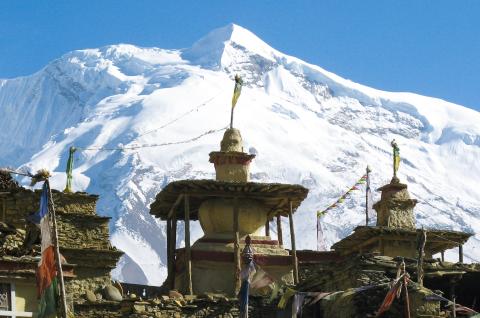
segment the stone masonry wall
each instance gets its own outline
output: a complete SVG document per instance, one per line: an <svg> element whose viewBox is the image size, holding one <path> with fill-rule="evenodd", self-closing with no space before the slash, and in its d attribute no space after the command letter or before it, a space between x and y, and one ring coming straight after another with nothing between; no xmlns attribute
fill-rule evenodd
<svg viewBox="0 0 480 318"><path fill-rule="evenodd" d="M76 265L74 271L76 277L67 281L66 286L68 297L72 302L78 299L88 290L96 292L106 285L111 284L110 271L115 265L122 253L111 246L109 238L109 217L101 217L96 214L96 204L98 196L79 192L70 194L52 190L52 195L57 216L58 234L61 254L66 258L67 263ZM11 225L21 233L28 232L26 217L39 209L39 205L41 190L34 191L20 187L4 191L0 196L0 220ZM24 243L19 241L17 245L21 245ZM35 254L38 249L35 244Z"/></svg>
<svg viewBox="0 0 480 318"><path fill-rule="evenodd" d="M122 317L137 318L178 318L182 317L193 318L234 318L239 317L238 300L231 298L227 298L223 296L215 297L210 296L198 298L194 296L187 296L183 299L162 296L162 298L152 300L142 301L141 299L125 300L121 302L103 301L92 303L87 302L74 304L75 317L80 318L118 318ZM250 297L249 318L272 318L277 317L277 313L276 302L270 304L266 298L256 297Z"/></svg>
<svg viewBox="0 0 480 318"><path fill-rule="evenodd" d="M111 245L109 239L109 230L108 226L109 218L104 218L92 216L87 216L64 213L57 213L58 229L59 242L61 247L70 248L85 248L92 249L107 250L111 248Z"/></svg>
<svg viewBox="0 0 480 318"><path fill-rule="evenodd" d="M102 288L107 285L111 283L109 270L101 271L97 269L78 268L75 272L76 278L66 282L66 290L67 294L71 295L71 298L75 300L79 299L84 296L85 293L88 289L94 293L101 293Z"/></svg>
<svg viewBox="0 0 480 318"><path fill-rule="evenodd" d="M26 221L25 218L30 214L38 210L41 191L37 190L33 191L25 188L17 188L9 191L8 195L2 195L0 198L0 204L2 207L0 218L16 227L23 227ZM63 213L80 213L84 215L96 215L95 209L98 196L79 192L71 194L66 194L52 189L52 195L56 210L56 212Z"/></svg>

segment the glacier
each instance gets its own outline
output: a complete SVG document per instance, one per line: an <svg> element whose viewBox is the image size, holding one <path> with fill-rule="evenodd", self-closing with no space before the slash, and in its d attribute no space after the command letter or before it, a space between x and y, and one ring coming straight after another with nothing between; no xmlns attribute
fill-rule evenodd
<svg viewBox="0 0 480 318"><path fill-rule="evenodd" d="M363 175L367 164L372 168L372 184L375 189L388 182L392 175L390 140L395 138L401 149L400 180L408 184L412 196L420 201L415 209L418 226L467 231L475 234L464 248L466 262L480 260L480 190L477 186L480 179L480 112L438 99L410 93L384 92L347 80L321 68L275 50L251 32L233 23L210 32L187 49L145 48L124 44L70 52L55 60L33 75L0 81L0 166L35 171L44 167L53 172L52 186L61 190L65 184L65 169L70 145L80 148L75 155L73 190L99 194L98 213L112 218L110 227L112 244L126 253L112 273L114 278L131 283L160 285L166 277L166 253L165 224L149 215L149 205L160 190L169 182L181 179L214 178L214 168L208 161L208 152L219 149L222 130L228 125L234 74L240 74L246 83L235 111L235 127L241 130L247 151L257 155L252 165L252 181L298 183L310 188L309 196L294 216L298 249L316 249L316 212L330 205ZM326 214L322 222L327 247L349 234L355 226L364 224L365 214L364 190L357 191L342 205ZM199 224L192 224L192 241L202 236ZM182 246L183 229L180 223L177 246ZM456 260L456 250L451 250L445 257Z"/></svg>

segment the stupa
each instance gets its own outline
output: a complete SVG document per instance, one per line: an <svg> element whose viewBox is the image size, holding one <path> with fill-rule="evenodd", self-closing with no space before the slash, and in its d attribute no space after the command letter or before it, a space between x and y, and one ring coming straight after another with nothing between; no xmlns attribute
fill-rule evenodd
<svg viewBox="0 0 480 318"><path fill-rule="evenodd" d="M308 190L300 185L250 182L249 167L255 155L244 152L242 138L239 129L229 128L225 132L220 145L220 151L211 152L209 161L215 165L216 180L181 180L170 183L156 196L156 200L152 203L150 213L167 222L168 252L168 275L167 282L170 288L189 294L200 294L208 292L230 294L235 294L240 286L239 274L241 266L240 261L240 252L244 247L246 235L251 236L255 263L276 280L292 283L298 282L298 261L296 256L293 214L307 195ZM289 218L291 235L291 252L283 247L281 216ZM199 220L204 235L190 247L190 220ZM185 221L185 248L176 249L176 232L178 219ZM278 240L272 240L269 231L269 222L274 219L277 221Z"/></svg>
<svg viewBox="0 0 480 318"><path fill-rule="evenodd" d="M411 198L407 185L400 182L397 173L400 160L396 143L392 140L393 154L393 176L390 182L377 190L381 192L381 199L372 206L377 211L377 219L376 226L357 226L352 234L333 245L331 248L343 255L348 255L358 253L375 252L392 257L399 256L411 258L417 258L419 251L419 243L423 235L425 244L423 251L425 258L431 259L434 254L441 253L443 258L444 251L452 248L459 247L459 261L463 263L463 245L473 234L457 231L431 229L427 230L416 228L414 210L417 200Z"/></svg>

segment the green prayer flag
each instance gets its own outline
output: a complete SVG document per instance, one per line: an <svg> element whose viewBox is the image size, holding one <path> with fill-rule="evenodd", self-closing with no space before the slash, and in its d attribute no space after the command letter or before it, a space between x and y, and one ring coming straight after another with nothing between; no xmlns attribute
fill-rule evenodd
<svg viewBox="0 0 480 318"><path fill-rule="evenodd" d="M69 150L69 155L67 163L66 172L67 177L66 186L63 192L68 193L72 193L72 185L73 175L72 177L74 158L74 153L76 150L76 148L72 146Z"/></svg>
<svg viewBox="0 0 480 318"><path fill-rule="evenodd" d="M43 318L52 318L57 317L57 301L59 297L58 292L57 282L57 278L55 277L50 284L42 293L39 300L38 311L38 316L36 317Z"/></svg>

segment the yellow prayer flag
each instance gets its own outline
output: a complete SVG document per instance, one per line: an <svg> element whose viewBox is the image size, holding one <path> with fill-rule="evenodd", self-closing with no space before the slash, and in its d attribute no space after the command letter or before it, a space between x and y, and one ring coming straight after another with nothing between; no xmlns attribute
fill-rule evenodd
<svg viewBox="0 0 480 318"><path fill-rule="evenodd" d="M296 291L294 289L288 288L287 288L285 292L281 298L277 306L279 307L277 308L283 309L285 308L290 298L295 295Z"/></svg>
<svg viewBox="0 0 480 318"><path fill-rule="evenodd" d="M232 108L234 108L240 96L242 88L243 82L243 81L239 75L235 75L235 82L234 91L232 99Z"/></svg>
<svg viewBox="0 0 480 318"><path fill-rule="evenodd" d="M391 145L393 149L393 153L394 175L395 177L399 168L400 162L400 150L395 140L396 139L392 140Z"/></svg>

